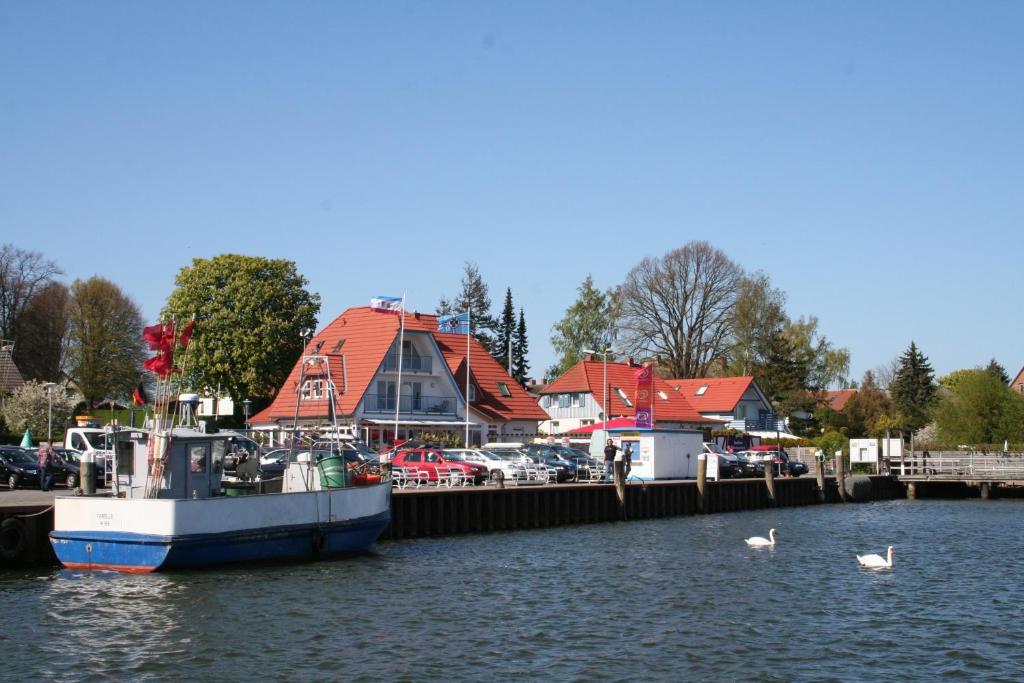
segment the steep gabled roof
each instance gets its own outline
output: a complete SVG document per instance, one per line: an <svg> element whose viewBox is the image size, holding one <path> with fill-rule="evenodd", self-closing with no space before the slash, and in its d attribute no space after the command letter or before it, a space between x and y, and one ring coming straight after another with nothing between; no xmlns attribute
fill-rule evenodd
<svg viewBox="0 0 1024 683"><path fill-rule="evenodd" d="M399 334L401 316L374 310L368 307L349 308L317 334L306 349L307 355L321 343L319 352L328 356L337 394L337 410L339 415L352 415ZM486 351L476 340L471 338L471 374L476 377L480 392L473 407L481 406L502 419L545 420L547 415ZM429 333L437 343L447 366L458 377L454 371L466 357L466 336L437 332L437 316L408 311L404 317L406 335ZM251 423L264 423L291 419L295 414L298 381L301 373L301 361L298 361L270 406L250 419ZM299 417L318 417L326 414L326 400L320 401L301 401ZM501 397L497 385L498 380L505 382L512 393L512 397Z"/></svg>
<svg viewBox="0 0 1024 683"><path fill-rule="evenodd" d="M578 363L557 379L544 387L541 393L545 395L580 392L592 394L596 402L603 407L605 399L603 385L605 366L603 361L585 360ZM607 366L608 416L635 416L636 372L639 368L623 363L609 362ZM654 422L718 422L702 416L686 398L672 389L666 381L655 377ZM618 390L622 391L629 402L624 401Z"/></svg>
<svg viewBox="0 0 1024 683"><path fill-rule="evenodd" d="M546 420L549 416L526 391L510 377L503 367L474 339L470 337L470 377L476 388L476 400L472 402L472 408L484 415L506 420ZM465 391L466 363L466 335L435 332L434 337L447 365L463 395ZM503 396L498 383L504 384L510 396Z"/></svg>
<svg viewBox="0 0 1024 683"><path fill-rule="evenodd" d="M0 393L6 393L11 392L20 387L24 384L24 380L13 359L11 351L12 345L4 344L0 346Z"/></svg>
<svg viewBox="0 0 1024 683"><path fill-rule="evenodd" d="M735 410L737 404L753 382L753 376L739 376L735 377L700 378L692 379L670 379L665 381L682 395L700 412L731 413Z"/></svg>

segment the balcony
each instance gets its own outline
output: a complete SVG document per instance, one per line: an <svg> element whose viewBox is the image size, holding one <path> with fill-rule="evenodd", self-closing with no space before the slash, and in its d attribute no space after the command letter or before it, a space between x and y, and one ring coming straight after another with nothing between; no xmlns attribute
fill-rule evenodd
<svg viewBox="0 0 1024 683"><path fill-rule="evenodd" d="M768 414L757 418L739 419L735 419L726 424L726 428L746 432L758 431L767 432L777 430L782 433L789 433L788 427L783 420L777 419L773 414Z"/></svg>
<svg viewBox="0 0 1024 683"><path fill-rule="evenodd" d="M450 396L400 395L399 414L407 415L456 416L457 399ZM368 413L381 413L393 415L395 410L395 396L389 396L373 393L367 393L364 398L364 410Z"/></svg>
<svg viewBox="0 0 1024 683"><path fill-rule="evenodd" d="M415 373L432 374L432 357L410 356L403 356L401 360L402 373ZM398 368L398 353L393 353L386 355L382 371L392 372L396 372Z"/></svg>

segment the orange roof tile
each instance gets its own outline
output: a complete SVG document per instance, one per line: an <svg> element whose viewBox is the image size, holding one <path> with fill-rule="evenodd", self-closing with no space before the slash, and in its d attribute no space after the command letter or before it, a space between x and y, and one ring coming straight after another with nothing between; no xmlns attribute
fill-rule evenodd
<svg viewBox="0 0 1024 683"><path fill-rule="evenodd" d="M698 411L705 412L731 413L753 381L753 376L738 376L736 377L700 378L692 379L667 379L667 383L685 397ZM705 385L706 389L698 395L698 391Z"/></svg>
<svg viewBox="0 0 1024 683"><path fill-rule="evenodd" d="M824 392L824 402L829 408L835 411L842 411L850 399L857 394L857 390L853 389L844 390L828 391Z"/></svg>
<svg viewBox="0 0 1024 683"><path fill-rule="evenodd" d="M605 367L604 361L584 360L576 364L557 379L544 387L541 394L556 394L578 392L591 393L598 405L606 405L603 386ZM608 416L635 416L635 408L632 404L635 399L636 387L635 373L637 368L624 363L607 362ZM673 390L665 380L655 378L654 422L717 422L701 415L685 397ZM628 406L619 393L620 388L630 402Z"/></svg>

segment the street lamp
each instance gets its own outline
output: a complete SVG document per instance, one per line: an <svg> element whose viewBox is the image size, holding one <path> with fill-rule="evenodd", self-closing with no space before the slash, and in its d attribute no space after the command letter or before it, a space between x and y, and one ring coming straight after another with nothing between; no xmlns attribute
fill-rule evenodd
<svg viewBox="0 0 1024 683"><path fill-rule="evenodd" d="M251 411L252 401L247 398L242 401L243 405L245 424L246 428L249 428L250 409Z"/></svg>
<svg viewBox="0 0 1024 683"><path fill-rule="evenodd" d="M52 391L56 386L56 384L52 382L48 382L43 385L47 392L48 398L48 442L52 447Z"/></svg>
<svg viewBox="0 0 1024 683"><path fill-rule="evenodd" d="M608 355L616 353L610 346L600 351L589 349L582 349L582 352L594 355L600 353L603 357L603 386L602 390L603 398L603 420L607 436L608 410L608 394L607 367Z"/></svg>

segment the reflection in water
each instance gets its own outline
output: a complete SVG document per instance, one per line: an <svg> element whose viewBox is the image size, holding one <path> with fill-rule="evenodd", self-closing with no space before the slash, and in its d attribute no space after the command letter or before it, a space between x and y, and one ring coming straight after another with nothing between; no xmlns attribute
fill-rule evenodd
<svg viewBox="0 0 1024 683"><path fill-rule="evenodd" d="M258 677L276 679L627 679L862 680L866 678L1017 677L1024 666L1014 593L1024 579L1020 501L899 501L864 505L835 505L382 544L372 553L345 561L263 566L139 576L61 571L0 574L1 637L11 678L164 679L220 680ZM897 565L891 572L860 569L855 554L883 551L889 543L897 547ZM779 534L775 548L749 548L742 540L774 526Z"/></svg>

